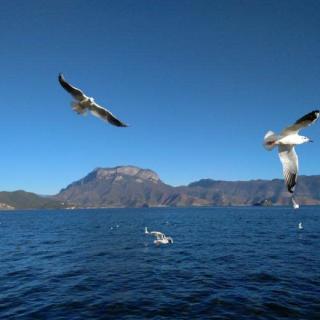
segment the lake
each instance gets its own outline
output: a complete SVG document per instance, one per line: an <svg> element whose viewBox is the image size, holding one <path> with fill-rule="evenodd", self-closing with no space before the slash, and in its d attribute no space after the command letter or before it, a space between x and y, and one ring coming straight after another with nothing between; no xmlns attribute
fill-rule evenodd
<svg viewBox="0 0 320 320"><path fill-rule="evenodd" d="M320 207L303 207L297 211L289 208L232 207L228 208L165 208L25 211L0 212L1 261L0 278L0 319L247 319L320 319ZM150 230L160 231L173 238L173 245L155 246L153 237L144 234L145 225ZM298 230L299 221L303 223L304 229Z"/></svg>

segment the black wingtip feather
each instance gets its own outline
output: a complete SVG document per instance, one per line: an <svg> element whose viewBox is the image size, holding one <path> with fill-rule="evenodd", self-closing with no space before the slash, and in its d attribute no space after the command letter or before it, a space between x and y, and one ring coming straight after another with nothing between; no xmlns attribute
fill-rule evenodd
<svg viewBox="0 0 320 320"><path fill-rule="evenodd" d="M297 176L295 173L294 175L290 176L288 181L287 182L287 188L289 193L294 193L295 188L296 184L296 180Z"/></svg>
<svg viewBox="0 0 320 320"><path fill-rule="evenodd" d="M64 73L59 73L58 77L59 83L63 86L65 84L65 80L63 74Z"/></svg>
<svg viewBox="0 0 320 320"><path fill-rule="evenodd" d="M319 116L320 111L318 110L314 110L309 113L305 115L296 121L296 125L297 124L304 121L308 121L312 122L316 120Z"/></svg>
<svg viewBox="0 0 320 320"><path fill-rule="evenodd" d="M65 79L62 73L59 73L59 75L58 80L61 86L68 92L74 96L78 94L82 94L80 90L73 88Z"/></svg>
<svg viewBox="0 0 320 320"><path fill-rule="evenodd" d="M110 122L114 125L118 127L128 127L128 125L124 123L120 122L122 121L117 120L115 121Z"/></svg>

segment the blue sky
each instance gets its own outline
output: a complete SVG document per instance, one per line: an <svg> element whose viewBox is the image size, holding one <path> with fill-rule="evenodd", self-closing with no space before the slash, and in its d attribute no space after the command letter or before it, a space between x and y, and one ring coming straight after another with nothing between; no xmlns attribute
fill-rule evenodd
<svg viewBox="0 0 320 320"><path fill-rule="evenodd" d="M262 146L263 135L270 129L278 131L306 113L320 107L320 1L265 1L137 0L127 1L79 0L31 1L14 0L2 2L0 11L1 127L0 190L23 189L43 194L54 194L71 182L82 177L95 168L130 164L155 170L164 182L175 185L185 184L201 178L237 180L282 178L282 169L276 152L266 152ZM118 128L108 125L93 116L80 117L70 109L71 98L57 83L58 72L63 72L67 80L83 89L99 103L110 108L115 115L128 124L130 128ZM301 174L319 174L320 144L320 123L303 132L315 140L314 144L299 146Z"/></svg>

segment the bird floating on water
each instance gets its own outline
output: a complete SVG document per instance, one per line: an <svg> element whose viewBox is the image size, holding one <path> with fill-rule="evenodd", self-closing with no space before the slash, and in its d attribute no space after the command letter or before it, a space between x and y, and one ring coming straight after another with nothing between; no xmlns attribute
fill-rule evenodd
<svg viewBox="0 0 320 320"><path fill-rule="evenodd" d="M302 222L299 222L298 226L299 230L303 230L303 227Z"/></svg>
<svg viewBox="0 0 320 320"><path fill-rule="evenodd" d="M295 209L299 208L299 206L294 199L293 195L297 181L298 171L298 158L294 146L308 142L313 142L310 138L303 136L299 135L299 131L304 128L314 123L318 119L319 115L319 110L315 110L300 118L292 125L286 128L278 135L271 131L267 132L264 138L264 146L267 150L271 150L277 145L280 159L283 167L283 173L286 185L288 190L292 195L292 202Z"/></svg>
<svg viewBox="0 0 320 320"><path fill-rule="evenodd" d="M94 115L106 121L115 126L122 127L127 127L127 125L115 117L110 111L96 103L92 97L87 96L79 89L73 86L66 81L62 73L60 73L58 78L59 82L64 89L74 97L78 101L73 101L71 104L73 110L79 114L85 114L88 109L93 115Z"/></svg>
<svg viewBox="0 0 320 320"><path fill-rule="evenodd" d="M156 240L154 240L154 243L158 245L163 244L171 244L173 243L173 239L170 237L164 236L166 235L162 233L157 231L153 231L149 232L146 226L145 228L145 234L149 234L155 236L156 238Z"/></svg>

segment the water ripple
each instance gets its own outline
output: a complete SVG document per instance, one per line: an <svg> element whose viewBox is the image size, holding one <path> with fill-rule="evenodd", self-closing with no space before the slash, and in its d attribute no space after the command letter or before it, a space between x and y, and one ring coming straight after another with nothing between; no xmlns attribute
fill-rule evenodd
<svg viewBox="0 0 320 320"><path fill-rule="evenodd" d="M308 208L299 210L299 219L287 209L275 208L202 208L188 209L169 208L165 209L131 209L64 211L39 211L0 213L1 224L0 315L1 319L191 319L253 319L320 319L320 258L318 254L320 221L319 208ZM145 226L163 231L174 238L174 245L158 247L153 244L153 239L144 235L143 231ZM304 221L305 228L302 233L296 229L299 221Z"/></svg>

